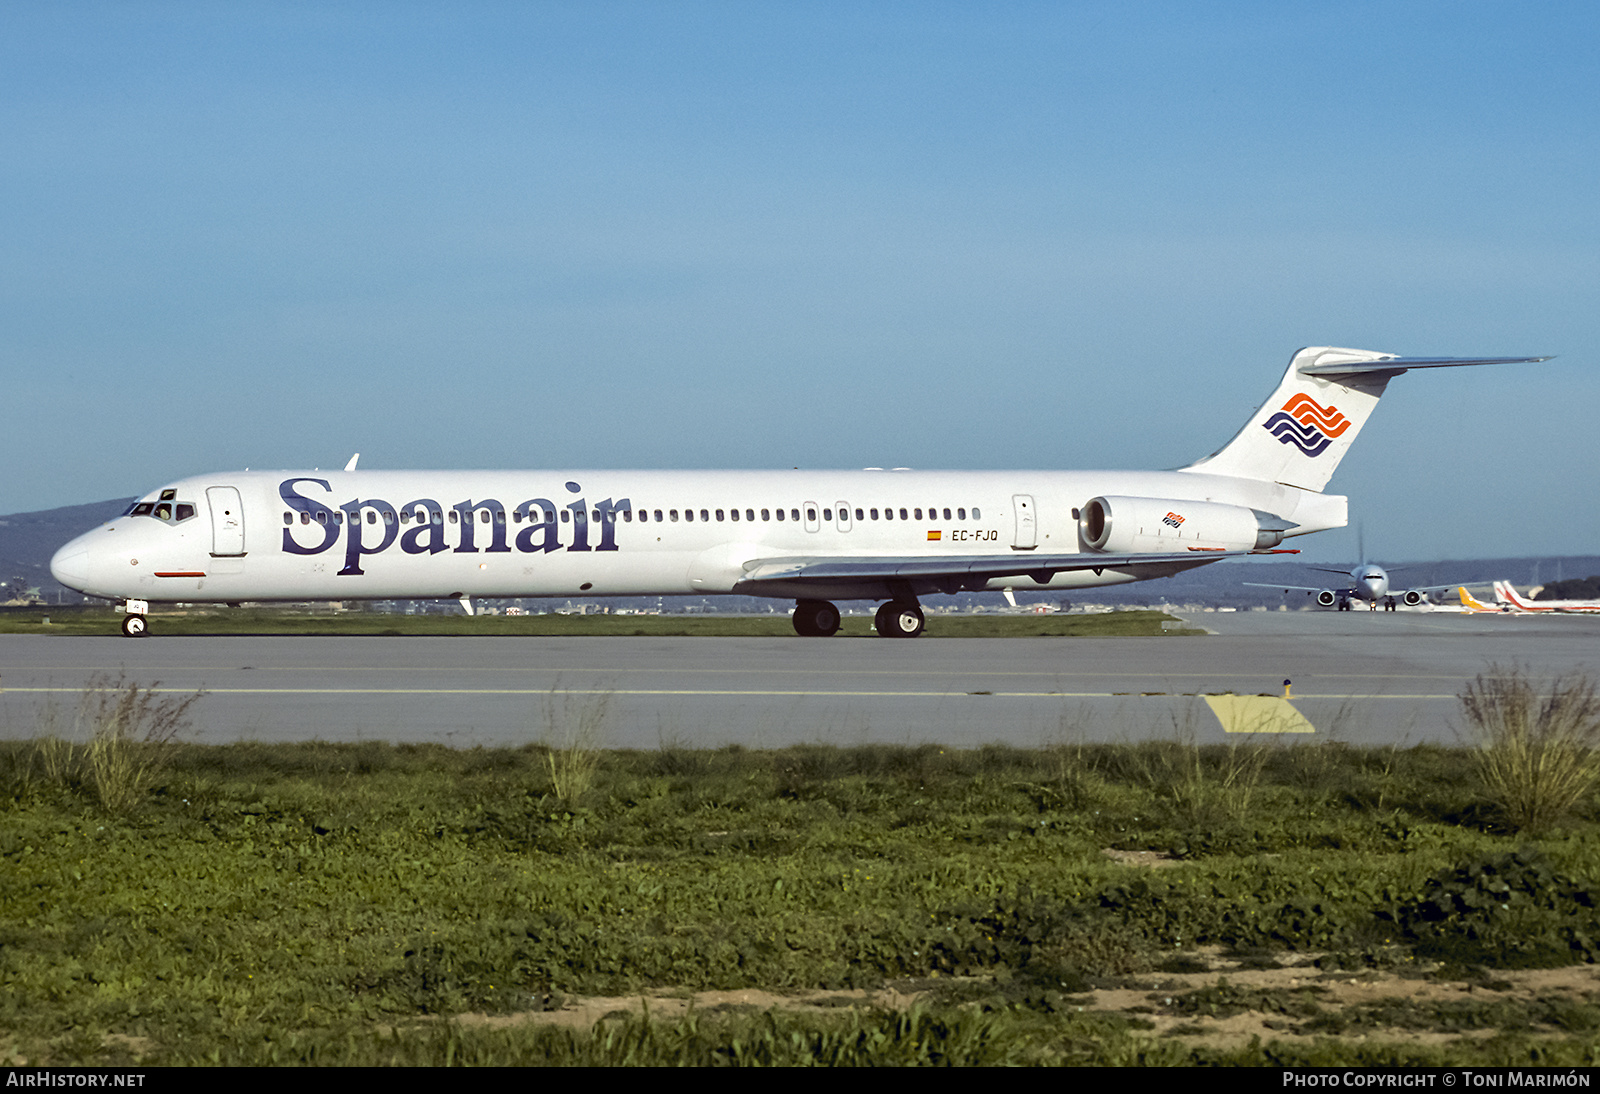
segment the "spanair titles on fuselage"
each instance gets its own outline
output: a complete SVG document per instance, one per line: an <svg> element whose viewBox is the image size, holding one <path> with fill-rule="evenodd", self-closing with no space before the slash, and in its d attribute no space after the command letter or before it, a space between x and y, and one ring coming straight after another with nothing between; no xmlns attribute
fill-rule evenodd
<svg viewBox="0 0 1600 1094"><path fill-rule="evenodd" d="M1535 359L1402 359L1366 351L1318 347L1297 352L1275 392L1228 445L1191 466L1167 472L356 472L354 458L343 472L245 472L183 480L140 500L122 517L65 545L51 563L58 581L94 595L126 600L133 615L147 602L739 593L796 599L794 626L800 634L832 634L839 626L833 599L879 599L878 633L910 637L923 629L918 596L967 590L1065 588L1113 584L1165 576L1225 557L1274 549L1284 539L1346 524L1346 498L1320 492L1391 379L1409 369Z"/></svg>

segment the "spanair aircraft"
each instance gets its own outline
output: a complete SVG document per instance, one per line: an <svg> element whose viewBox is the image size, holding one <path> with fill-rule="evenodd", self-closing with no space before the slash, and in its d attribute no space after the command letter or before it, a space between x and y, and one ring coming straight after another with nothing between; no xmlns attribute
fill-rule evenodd
<svg viewBox="0 0 1600 1094"><path fill-rule="evenodd" d="M837 600L883 600L874 623L880 636L913 637L925 629L919 596L982 589L1029 591L1109 585L1163 577L1227 557L1274 551L1284 539L1346 525L1347 498L1321 492L1392 378L1411 369L1547 360L1542 358L1408 358L1362 350L1316 347L1296 352L1278 388L1230 442L1193 465L1170 471L864 472L393 471L293 471L210 474L168 483L135 502L123 516L69 542L51 560L56 580L85 594L126 601L125 635L145 635L149 603L457 598L469 612L472 598L743 594L796 600L792 626L801 636L832 636L841 624Z"/></svg>
<svg viewBox="0 0 1600 1094"><path fill-rule="evenodd" d="M1250 582L1241 583L1248 586L1284 589L1285 594L1291 590L1315 594L1317 603L1325 608L1337 605L1339 611L1350 610L1352 600L1368 601L1369 610L1377 610L1380 602L1391 595L1389 573L1376 564L1362 563L1348 571L1316 567L1310 567L1323 572L1340 574L1350 579L1351 585L1336 589L1279 585ZM1422 604L1430 593L1454 587L1450 585L1408 588L1398 594L1399 600L1409 607Z"/></svg>
<svg viewBox="0 0 1600 1094"><path fill-rule="evenodd" d="M1524 599L1508 581L1495 581L1493 585L1497 599L1514 611L1523 612L1594 613L1600 612L1600 600L1551 600L1545 601Z"/></svg>

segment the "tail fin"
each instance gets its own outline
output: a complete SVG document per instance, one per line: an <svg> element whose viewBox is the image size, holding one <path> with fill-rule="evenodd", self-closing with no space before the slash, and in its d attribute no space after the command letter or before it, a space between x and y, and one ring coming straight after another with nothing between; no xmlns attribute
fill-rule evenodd
<svg viewBox="0 0 1600 1094"><path fill-rule="evenodd" d="M1482 603L1468 593L1465 587L1459 587L1458 590L1461 602L1468 609L1475 612L1492 612L1496 609Z"/></svg>
<svg viewBox="0 0 1600 1094"><path fill-rule="evenodd" d="M1370 351L1332 347L1309 347L1296 352L1278 388L1231 441L1217 452L1181 470L1272 482L1320 492L1326 485L1385 390L1388 380L1410 369L1540 361L1550 358L1407 358Z"/></svg>
<svg viewBox="0 0 1600 1094"><path fill-rule="evenodd" d="M1494 585L1497 595L1512 606L1523 611L1537 610L1522 598L1510 583L1506 581L1496 581Z"/></svg>

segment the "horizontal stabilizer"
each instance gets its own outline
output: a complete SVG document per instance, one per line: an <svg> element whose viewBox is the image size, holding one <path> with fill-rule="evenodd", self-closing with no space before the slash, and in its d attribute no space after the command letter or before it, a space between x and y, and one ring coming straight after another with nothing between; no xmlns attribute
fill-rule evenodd
<svg viewBox="0 0 1600 1094"><path fill-rule="evenodd" d="M1411 369L1523 363L1536 363L1551 360L1552 356L1532 357L1518 357L1434 358L1386 356L1376 360L1303 366L1298 370L1302 375L1317 376L1341 376L1379 373L1387 375L1397 375Z"/></svg>

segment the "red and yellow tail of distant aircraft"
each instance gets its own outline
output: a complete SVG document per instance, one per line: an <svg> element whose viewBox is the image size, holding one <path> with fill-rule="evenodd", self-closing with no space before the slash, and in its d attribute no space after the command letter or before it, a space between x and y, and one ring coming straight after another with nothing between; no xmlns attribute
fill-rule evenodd
<svg viewBox="0 0 1600 1094"><path fill-rule="evenodd" d="M1522 612L1595 613L1600 613L1600 600L1528 600L1522 597L1509 582L1497 581L1494 585L1497 600L1513 611Z"/></svg>

